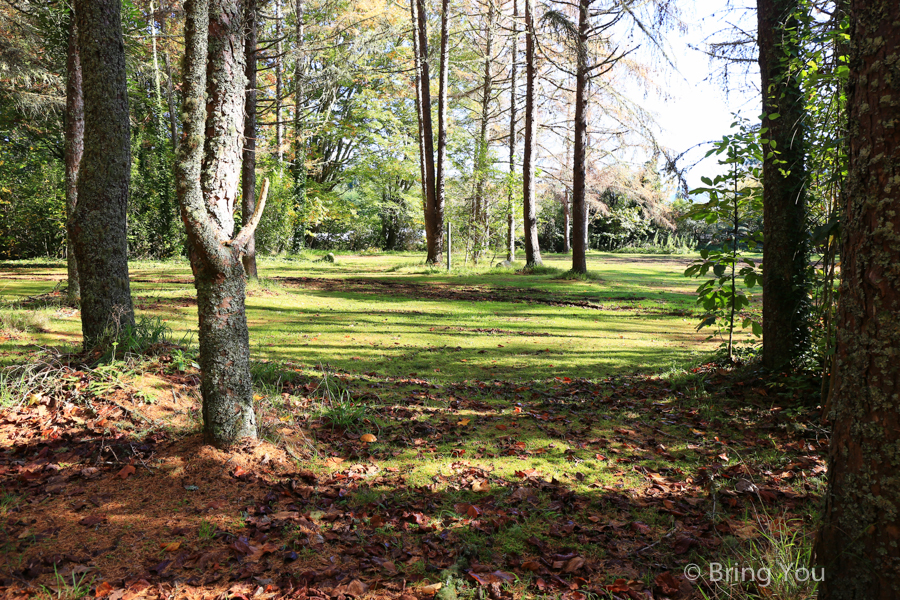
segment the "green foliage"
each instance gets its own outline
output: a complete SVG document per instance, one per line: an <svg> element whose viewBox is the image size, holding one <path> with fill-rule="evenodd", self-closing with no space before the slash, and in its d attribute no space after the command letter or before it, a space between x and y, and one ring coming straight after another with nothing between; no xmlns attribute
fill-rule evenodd
<svg viewBox="0 0 900 600"><path fill-rule="evenodd" d="M744 256L741 247L754 249L758 243L758 236L750 234L747 224L748 219L760 211L762 198L760 184L762 146L759 141L759 133L749 127L746 121L738 120L731 126L738 131L724 137L706 155L720 155L718 163L729 170L711 179L707 177L700 178L706 186L691 191L695 194L707 194L708 202L696 205L686 216L722 228L718 246L701 251L701 256L683 273L687 277L707 277L712 271L712 278L705 280L697 289L698 302L705 312L697 329L714 326L718 335L727 334L726 349L729 359L733 358L733 336L736 324L736 313L749 307L750 299L746 291L761 283L761 276L754 261ZM761 336L761 325L750 316L744 316L741 328L750 327L754 335ZM738 278L743 281L744 289L737 287Z"/></svg>

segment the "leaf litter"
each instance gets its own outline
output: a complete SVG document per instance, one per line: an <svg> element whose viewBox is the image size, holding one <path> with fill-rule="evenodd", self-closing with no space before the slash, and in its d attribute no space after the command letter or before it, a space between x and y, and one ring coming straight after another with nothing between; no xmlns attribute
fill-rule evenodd
<svg viewBox="0 0 900 600"><path fill-rule="evenodd" d="M353 397L371 407L362 433L327 426L314 412L320 373L294 365L282 366L302 374L283 381L276 401L259 403L264 437L224 452L204 445L198 432L196 374L170 370L164 356L143 369L169 386L152 405L144 402L126 385L92 395L91 374L66 367L59 374L62 384L0 414L0 483L2 487L0 591L11 597L31 597L71 577L88 577L93 598L394 598L410 600L443 594L442 585L481 590L492 599L553 595L579 600L590 594L618 598L689 598L698 592L681 574L685 564L713 560L733 541L753 541L775 532L807 532L821 491L828 436L797 412L775 405L758 380L734 381L715 366L701 367L716 407L707 409L670 380L635 375L594 380L563 377L526 383L492 380L437 385L416 376L398 378L345 373L336 375Z"/></svg>

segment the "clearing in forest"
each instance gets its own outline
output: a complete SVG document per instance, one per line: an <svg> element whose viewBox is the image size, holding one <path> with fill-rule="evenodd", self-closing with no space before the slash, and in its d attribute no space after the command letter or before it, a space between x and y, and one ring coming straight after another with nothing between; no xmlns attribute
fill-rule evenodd
<svg viewBox="0 0 900 600"><path fill-rule="evenodd" d="M449 274L415 265L411 256L339 256L336 264L279 259L261 263L262 284L251 287L248 304L260 439L225 452L200 443L198 382L189 332L197 321L190 272L184 263L133 264L132 277L138 317L162 318L172 332L144 354L84 365L50 346L75 346L80 340L77 314L45 295L64 277L63 264L4 264L0 284L4 298L26 308L5 309L43 331L6 327L1 343L5 368L0 431L0 582L10 594L90 594L109 598L230 597L410 598L515 597L681 598L711 596L760 585L684 577L685 566L695 564L708 576L710 563L730 561L777 569L778 561L803 560L806 537L824 487L823 433L790 381L768 384L755 374L700 364L697 358L713 346L694 330L697 316L682 257L592 255L593 279L564 280L565 257L550 257L549 268L528 275L500 269ZM809 582L767 586L771 598L803 598L812 589Z"/></svg>

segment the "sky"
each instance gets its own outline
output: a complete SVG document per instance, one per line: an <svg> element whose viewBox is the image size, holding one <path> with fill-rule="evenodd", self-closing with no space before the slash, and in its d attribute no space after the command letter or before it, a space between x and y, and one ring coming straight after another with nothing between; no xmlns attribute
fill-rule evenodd
<svg viewBox="0 0 900 600"><path fill-rule="evenodd" d="M761 111L756 80L753 89L743 91L732 89L727 94L722 84L710 77L710 64L707 56L688 45L701 46L704 39L730 23L735 23L753 31L755 27L755 12L737 9L726 10L727 0L682 0L679 4L689 28L687 34L675 33L669 35L668 39L678 72L668 69L665 78L668 98L647 97L643 102L644 106L656 114L661 130L659 137L661 144L679 153L697 144L718 139L728 132L735 112L749 118L756 118ZM715 156L704 160L690 171L687 178L690 187L700 186L700 176L711 176L718 172ZM701 160L709 147L694 149L685 159L684 165ZM751 76L758 79L758 71L754 68ZM734 77L735 84L744 76Z"/></svg>

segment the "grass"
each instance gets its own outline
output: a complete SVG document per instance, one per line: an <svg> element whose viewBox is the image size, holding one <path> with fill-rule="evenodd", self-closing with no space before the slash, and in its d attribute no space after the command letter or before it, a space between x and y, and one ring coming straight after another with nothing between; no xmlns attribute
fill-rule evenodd
<svg viewBox="0 0 900 600"><path fill-rule="evenodd" d="M689 257L624 256L590 253L588 278L567 279L568 256L547 255L544 267L527 274L511 269L496 269L488 266L447 271L422 265L421 257L405 254L369 256L339 255L336 264L277 258L260 259L260 283L248 286L247 310L254 360L291 361L312 369L320 364L348 372L374 371L395 376L414 374L433 381L503 378L525 380L555 376L600 376L624 368L655 372L691 362L708 349L704 335L694 331L698 313L692 292L697 283L680 276ZM163 319L174 340L188 339L196 329L195 293L188 264L184 260L162 263L131 263L132 287L138 318ZM0 362L12 362L14 355L34 346L74 346L80 342L79 315L63 311L48 313L50 323L24 337L0 339ZM63 264L26 263L8 268L0 278L0 300L11 302L50 291L64 276Z"/></svg>
<svg viewBox="0 0 900 600"><path fill-rule="evenodd" d="M263 515L298 511L322 529L294 534L291 543L302 561L342 552L338 541L354 534L384 548L421 547L420 520L442 536L438 547L455 552L450 561L409 552L393 566L412 581L445 582L448 597L484 597L464 571L477 563L515 572L522 580L507 585L536 597L537 572L515 566L542 555L556 555L547 568L557 575L573 556L585 558L610 586L621 577L653 586L661 565L708 564L713 560L762 565L801 560L806 529L823 481L807 460L818 435L804 411L781 410L759 382L731 386L716 367L695 368L716 344L696 332L695 281L680 276L691 257L589 254L589 277L572 276L566 255L547 255L544 266L524 273L520 268L467 267L449 272L421 264L421 256L386 254L338 255L335 263L280 258L260 259L261 281L248 286L247 306L251 340L254 399L263 445L253 470L263 479L239 482L233 455L211 469L235 494L208 516L197 513L211 480L183 466L192 457L166 455L169 442L160 441L130 483L177 477L178 487L193 490L177 505L170 481L158 486L164 496L132 506L123 498L106 528L125 520L143 528L137 517L158 504L188 520L200 543L209 549L254 530ZM35 389L48 401L35 403L36 412L56 396L83 408L86 422L94 423L112 395L118 434L190 441L200 424L165 425L181 417L196 419L196 304L189 267L185 262L135 263L130 268L139 324L123 346L136 351L160 344L164 351L141 359L120 348L112 363L55 376L51 359L41 358L47 368L9 367L0 372L0 404L26 411ZM80 344L78 314L50 310L47 329L0 339L0 362L32 365L51 348ZM51 290L64 275L64 264L8 263L0 277L2 300L10 304ZM795 493L781 519L792 526L782 530L760 511L761 499L735 493L738 475ZM701 588L711 598L752 598L753 588ZM292 482L263 480L278 459L290 469ZM717 543L677 549L684 535ZM159 557L158 542L134 550ZM137 411L155 415L123 425ZM101 482L119 482L112 470ZM66 499L54 496L40 510Z"/></svg>

